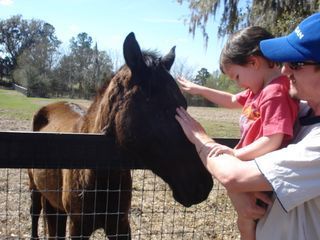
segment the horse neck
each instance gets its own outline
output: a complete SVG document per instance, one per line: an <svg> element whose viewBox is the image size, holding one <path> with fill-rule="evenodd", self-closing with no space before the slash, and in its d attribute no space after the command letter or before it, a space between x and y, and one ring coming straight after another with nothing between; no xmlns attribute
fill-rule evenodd
<svg viewBox="0 0 320 240"><path fill-rule="evenodd" d="M95 133L108 133L113 131L114 120L119 106L121 103L126 91L126 85L131 77L131 73L128 67L124 66L117 73L110 82L107 87L104 87L100 93L95 99L88 110L85 120L84 126L86 126L85 131Z"/></svg>
<svg viewBox="0 0 320 240"><path fill-rule="evenodd" d="M112 124L112 119L113 115L111 113L113 112L112 108L115 107L110 102L110 83L108 88L105 89L102 93L98 95L90 106L85 117L84 116L84 121L82 129L83 132L100 133L105 132L107 128L108 130Z"/></svg>

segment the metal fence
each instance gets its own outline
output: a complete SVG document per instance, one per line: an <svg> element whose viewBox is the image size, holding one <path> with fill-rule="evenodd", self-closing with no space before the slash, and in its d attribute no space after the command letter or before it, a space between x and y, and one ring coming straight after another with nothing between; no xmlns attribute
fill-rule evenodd
<svg viewBox="0 0 320 240"><path fill-rule="evenodd" d="M115 153L114 157L122 161L114 161L106 156L106 149L98 146L103 143L99 135L70 134L53 134L18 132L0 132L0 239L30 239L31 233L30 199L29 182L26 168L85 168L98 169L107 173L110 168L130 168L133 181L131 206L129 214L129 218L131 229L132 239L239 239L235 221L236 215L223 187L216 182L207 200L200 204L187 208L183 207L173 199L170 188L157 176L142 166L130 162ZM102 230L97 230L89 239L105 239L106 237ZM45 234L42 216L40 216L39 227L39 234L43 240ZM217 139L232 147L237 139ZM93 218L95 222L95 217L105 213L96 211ZM89 156L96 156L91 161L87 161ZM111 191L107 187L99 191Z"/></svg>

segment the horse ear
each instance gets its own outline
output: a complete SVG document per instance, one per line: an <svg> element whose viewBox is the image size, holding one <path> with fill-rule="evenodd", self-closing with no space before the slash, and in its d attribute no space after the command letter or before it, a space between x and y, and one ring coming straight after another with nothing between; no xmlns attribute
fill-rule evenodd
<svg viewBox="0 0 320 240"><path fill-rule="evenodd" d="M171 68L175 59L175 50L176 46L172 47L172 48L168 54L163 57L162 57L161 61L167 70L170 71Z"/></svg>
<svg viewBox="0 0 320 240"><path fill-rule="evenodd" d="M126 38L123 45L123 52L125 61L127 65L130 69L131 71L135 71L140 69L145 64L143 60L142 52L133 32L131 32Z"/></svg>

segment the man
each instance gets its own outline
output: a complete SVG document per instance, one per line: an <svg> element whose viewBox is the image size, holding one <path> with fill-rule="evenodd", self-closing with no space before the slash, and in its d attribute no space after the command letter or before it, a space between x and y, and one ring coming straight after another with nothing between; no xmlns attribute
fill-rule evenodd
<svg viewBox="0 0 320 240"><path fill-rule="evenodd" d="M290 92L292 96L302 100L299 121L296 134L291 144L287 147L270 153L251 161L241 161L233 156L224 154L216 156L215 151L216 143L206 134L201 125L197 122L182 108L177 109L177 119L189 140L194 143L200 157L210 173L226 187L232 200L237 198L235 207L238 213L248 218L255 219L260 219L256 229L256 240L270 239L283 240L301 240L306 239L313 240L320 239L320 12L303 20L292 33L285 37L265 40L260 43L261 52L268 58L276 62L283 62L282 73L288 76L291 82ZM270 205L267 211L255 204L258 198ZM272 191L276 194L272 201L264 196L261 191Z"/></svg>

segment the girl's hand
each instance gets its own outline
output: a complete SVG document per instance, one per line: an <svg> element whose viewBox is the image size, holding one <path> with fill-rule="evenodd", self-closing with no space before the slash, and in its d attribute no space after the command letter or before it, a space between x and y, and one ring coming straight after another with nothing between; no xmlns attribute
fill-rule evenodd
<svg viewBox="0 0 320 240"><path fill-rule="evenodd" d="M179 77L176 79L178 83L180 88L182 91L193 95L198 94L199 94L199 90L201 89L201 86L190 81L189 81L182 77Z"/></svg>
<svg viewBox="0 0 320 240"><path fill-rule="evenodd" d="M219 144L215 144L211 149L210 154L209 152L209 157L215 157L219 155L224 153L227 154L235 156L235 152L234 149L231 148L227 146Z"/></svg>

